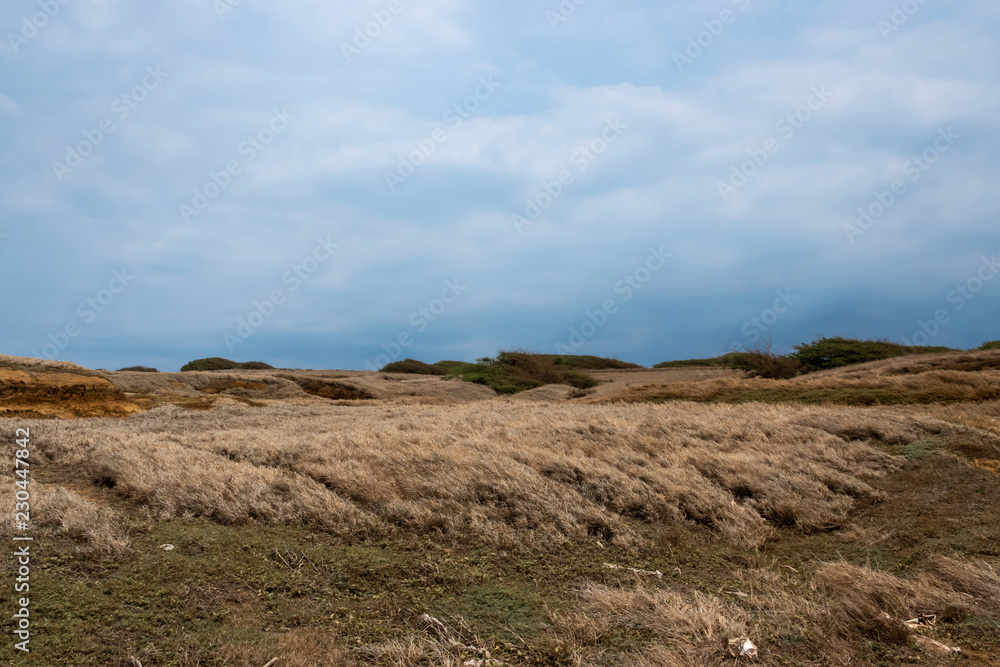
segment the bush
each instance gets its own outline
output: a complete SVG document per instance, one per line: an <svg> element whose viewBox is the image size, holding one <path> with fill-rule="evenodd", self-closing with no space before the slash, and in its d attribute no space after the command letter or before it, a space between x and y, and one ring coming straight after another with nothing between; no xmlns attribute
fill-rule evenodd
<svg viewBox="0 0 1000 667"><path fill-rule="evenodd" d="M432 365L413 359L408 358L403 360L390 363L381 368L381 372L403 373L427 375L446 375L449 370L437 365Z"/></svg>
<svg viewBox="0 0 1000 667"><path fill-rule="evenodd" d="M557 366L589 370L608 370L631 369L643 368L643 366L629 362L622 361L618 359L600 357L589 355L534 355L536 356L552 360Z"/></svg>
<svg viewBox="0 0 1000 667"><path fill-rule="evenodd" d="M984 342L979 348L979 350L989 350L1000 349L1000 340L996 341Z"/></svg>
<svg viewBox="0 0 1000 667"><path fill-rule="evenodd" d="M581 390L592 388L600 384L597 379L587 374L575 371L565 371L563 374L563 383L567 384Z"/></svg>
<svg viewBox="0 0 1000 667"><path fill-rule="evenodd" d="M459 377L464 380L488 386L500 394L512 394L550 384L568 384L581 390L598 385L598 380L584 373L561 367L554 362L555 355L542 355L521 351L505 351L501 350L495 358L485 357L479 359L473 364L464 364L451 370L448 377Z"/></svg>
<svg viewBox="0 0 1000 667"><path fill-rule="evenodd" d="M259 370L268 369L273 369L273 367L263 362L258 361L241 363L218 357L213 357L192 361L182 366L181 371L209 371L218 370L251 369Z"/></svg>
<svg viewBox="0 0 1000 667"><path fill-rule="evenodd" d="M795 352L791 355L802 363L804 373L913 354L951 351L950 348L931 346L908 346L882 339L863 340L838 337L822 337L810 343L805 343L795 346Z"/></svg>
<svg viewBox="0 0 1000 667"><path fill-rule="evenodd" d="M747 351L730 353L723 357L725 366L744 371L750 376L771 379L788 379L798 374L802 367L801 361L793 356L776 355L772 350L772 345L770 341L759 344Z"/></svg>
<svg viewBox="0 0 1000 667"><path fill-rule="evenodd" d="M119 372L144 372L155 373L159 371L155 368L148 367L142 366L133 366L120 369L119 368Z"/></svg>
<svg viewBox="0 0 1000 667"><path fill-rule="evenodd" d="M274 367L264 362L256 361L251 361L237 364L237 367L241 369L260 370L270 370L274 369Z"/></svg>
<svg viewBox="0 0 1000 667"><path fill-rule="evenodd" d="M454 369L458 367L465 366L468 362L461 361L447 360L443 360L431 365L437 367L444 369L446 373L450 373Z"/></svg>

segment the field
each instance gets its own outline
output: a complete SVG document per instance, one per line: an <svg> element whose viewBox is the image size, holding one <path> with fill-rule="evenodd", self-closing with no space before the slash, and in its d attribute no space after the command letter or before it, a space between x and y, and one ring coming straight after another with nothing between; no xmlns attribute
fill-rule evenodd
<svg viewBox="0 0 1000 667"><path fill-rule="evenodd" d="M0 428L8 444L19 427L31 429L32 663L50 665L239 666L402 665L802 665L1000 665L1000 350L903 357L781 380L746 379L734 371L708 367L593 371L602 384L588 390L553 384L507 397L459 379L376 372L265 370L158 373L93 371L66 364L0 357ZM749 638L760 652L756 661L730 656L729 639ZM1 559L6 583L16 578L17 562L9 555ZM23 664L7 639L0 652L9 664ZM8 520L0 528L7 543L16 531ZM934 616L931 624L905 623L923 614ZM6 492L16 491L11 462Z"/></svg>

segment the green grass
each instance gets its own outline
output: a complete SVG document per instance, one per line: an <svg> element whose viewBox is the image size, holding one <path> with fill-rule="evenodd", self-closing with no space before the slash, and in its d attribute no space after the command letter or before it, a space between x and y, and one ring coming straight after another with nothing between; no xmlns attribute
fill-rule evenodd
<svg viewBox="0 0 1000 667"><path fill-rule="evenodd" d="M458 594L442 596L429 605L429 612L432 616L460 618L479 632L496 636L508 642L516 641L518 636L535 635L545 627L547 619L544 609L546 600L534 586L516 586L504 585L498 582L474 584L464 588Z"/></svg>
<svg viewBox="0 0 1000 667"><path fill-rule="evenodd" d="M901 447L901 453L909 461L916 461L925 458L938 450L938 443L934 438L924 439L915 441Z"/></svg>

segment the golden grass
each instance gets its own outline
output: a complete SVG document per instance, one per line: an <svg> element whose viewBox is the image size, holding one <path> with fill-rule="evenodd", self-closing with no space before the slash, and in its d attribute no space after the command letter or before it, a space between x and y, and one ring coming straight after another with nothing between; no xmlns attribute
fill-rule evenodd
<svg viewBox="0 0 1000 667"><path fill-rule="evenodd" d="M861 635L891 643L905 643L911 632L902 622L923 613L941 615L952 619L972 613L995 616L1000 606L1000 580L989 563L963 561L936 554L929 557L921 572L904 580L887 573L843 562L826 564L817 571L817 579L820 589L833 599L827 624L831 631L846 639Z"/></svg>
<svg viewBox="0 0 1000 667"><path fill-rule="evenodd" d="M90 376L99 374L99 372L90 370L71 362L54 360L48 360L29 357L23 357L0 354L0 368L21 370L33 373L39 372L50 373L71 373Z"/></svg>
<svg viewBox="0 0 1000 667"><path fill-rule="evenodd" d="M101 374L132 397L151 399L154 405L175 401L180 397L224 396L261 401L277 401L308 405L329 405L333 402L372 400L400 405L413 404L435 404L448 405L495 398L495 392L489 388L455 379L446 381L437 376L347 371L229 370L223 371L171 373L109 372Z"/></svg>
<svg viewBox="0 0 1000 667"><path fill-rule="evenodd" d="M821 564L814 572L782 575L770 569L748 568L741 573L736 584L711 594L687 587L663 589L642 585L614 587L589 583L578 592L578 603L572 613L554 616L550 642L566 655L570 664L599 664L604 642L622 632L640 633L650 639L646 647L627 663L648 667L673 664L678 667L718 664L728 656L727 639L750 638L767 653L768 644L780 639L809 637L817 658L842 664L864 660L864 655L852 641L859 637L891 644L907 644L914 634L903 622L926 612L948 622L969 614L996 615L1000 591L1000 581L991 565L937 555L929 557L921 571L906 578L843 562Z"/></svg>
<svg viewBox="0 0 1000 667"><path fill-rule="evenodd" d="M921 355L896 358L803 375L787 380L772 380L730 376L704 380L642 382L608 389L586 401L600 403L686 400L706 402L742 402L746 401L824 403L851 405L939 404L993 401L1000 400L1000 351L977 351ZM636 378L644 378L644 374L635 374Z"/></svg>
<svg viewBox="0 0 1000 667"><path fill-rule="evenodd" d="M943 427L933 420L889 411L840 413L823 408L744 406L715 407L686 404L601 407L566 404L532 404L511 399L446 408L434 406L326 408L278 405L259 409L230 404L203 413L170 406L122 420L50 423L39 429L34 448L53 464L74 467L88 482L108 487L159 517L201 516L231 524L252 521L305 523L340 534L384 534L397 531L478 537L497 544L595 539L627 545L637 541L636 522L699 524L737 545L761 545L777 526L820 531L840 526L857 499L877 500L880 496L865 480L895 471L904 461L856 440L873 436L891 442L909 442Z"/></svg>
<svg viewBox="0 0 1000 667"><path fill-rule="evenodd" d="M924 611L948 619L1000 617L1000 581L993 561L922 553L912 570L891 568L904 531L919 545L953 533L955 549L990 539L982 516L959 526L956 509L984 499L965 485L970 475L988 484L990 461L998 461L1000 400L879 407L747 403L641 402L664 386L680 386L703 399L722 387L759 390L779 382L722 377L641 388L643 371L618 372L613 381L580 398L566 387L546 387L520 396L497 398L489 389L456 381L383 374L291 371L241 371L186 374L108 373L117 386L160 407L123 419L21 420L32 429L33 515L43 533L70 536L86 558L139 560L144 531L156 531L157 520L192 516L228 525L286 524L328 532L337 545L434 545L435 558L474 543L525 565L536 554L583 548L642 569L664 569L671 539L698 552L696 561L661 578L616 571L604 579L583 565L560 593L570 600L524 648L535 664L681 666L732 663L723 644L730 637L749 636L761 647L764 665L780 649L803 664L872 664L872 646L893 646L888 662L912 650L913 632L901 622ZM135 647L135 655L148 664L262 664L280 654L280 665L463 665L512 650L493 634L483 646L476 629L449 618L450 630L417 622L424 609L398 610L396 597L379 618L398 619L394 632L371 631L366 642L331 631L326 617L305 615L271 627L259 641L235 640L194 647L178 657ZM913 393L937 386L977 387L996 382L992 356L955 354L871 363L869 376L842 368L793 381L830 389L864 385ZM921 487L946 468L950 477L926 496L952 499L938 522L887 511L885 489L913 474ZM268 596L255 590L239 613L252 615ZM796 546L821 543L832 546L819 557ZM181 399L213 408L195 411L168 404ZM892 571L861 565L871 552ZM919 465L889 451L926 456ZM855 559L830 562L844 548Z"/></svg>
<svg viewBox="0 0 1000 667"><path fill-rule="evenodd" d="M122 517L113 509L105 507L62 486L33 481L29 484L31 524L33 528L40 528L45 531L65 534L81 543L80 552L83 556L97 560L121 558L129 552L130 542ZM14 528L12 514L8 520L0 523L0 537L9 538L21 533ZM18 490L11 485L9 507L14 507L14 492Z"/></svg>

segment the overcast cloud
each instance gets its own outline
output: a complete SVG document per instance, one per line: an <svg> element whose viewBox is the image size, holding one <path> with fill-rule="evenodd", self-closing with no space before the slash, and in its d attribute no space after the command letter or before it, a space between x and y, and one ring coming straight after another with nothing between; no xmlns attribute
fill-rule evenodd
<svg viewBox="0 0 1000 667"><path fill-rule="evenodd" d="M65 359L103 369L142 364L173 371L192 358L219 356L296 367L360 369L398 358L471 360L510 347L614 356L644 364L715 355L769 336L782 351L820 335L879 337L964 348L999 338L1000 204L1000 5L993 1L725 0L694 2L379 0L351 3L314 0L181 0L153 4L108 0L11 0L0 7L0 277L4 307L0 353Z"/></svg>

